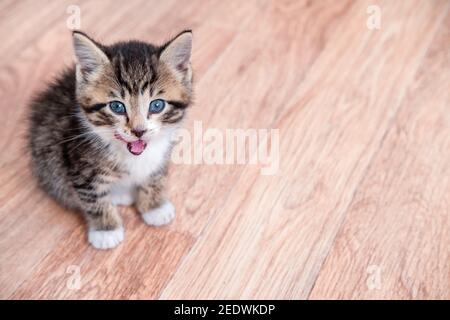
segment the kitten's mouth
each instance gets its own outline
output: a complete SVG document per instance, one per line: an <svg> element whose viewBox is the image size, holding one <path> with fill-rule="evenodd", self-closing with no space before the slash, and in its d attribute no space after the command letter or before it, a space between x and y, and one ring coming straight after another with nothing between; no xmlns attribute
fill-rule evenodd
<svg viewBox="0 0 450 320"><path fill-rule="evenodd" d="M123 137L116 133L115 136L117 139L122 141L126 143L127 144L127 148L130 153L137 156L138 155L140 155L145 149L147 145L147 143L141 139L131 142L126 141Z"/></svg>
<svg viewBox="0 0 450 320"><path fill-rule="evenodd" d="M128 142L127 145L128 151L134 155L139 155L143 152L146 147L147 143L145 141L141 140L139 140L132 142Z"/></svg>

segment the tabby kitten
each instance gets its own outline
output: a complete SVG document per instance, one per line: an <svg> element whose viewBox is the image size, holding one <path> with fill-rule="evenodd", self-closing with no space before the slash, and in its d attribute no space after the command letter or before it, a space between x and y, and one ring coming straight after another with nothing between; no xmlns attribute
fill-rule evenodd
<svg viewBox="0 0 450 320"><path fill-rule="evenodd" d="M117 246L124 238L124 229L117 205L135 205L147 224L157 226L169 223L175 217L175 209L171 202L165 198L164 190L168 158L172 149L173 134L179 127L192 96L192 74L190 61L192 41L191 31L184 31L163 46L159 46L137 41L121 42L108 46L100 44L82 32L76 31L72 33L77 65L64 71L61 76L31 103L29 138L33 172L42 188L63 205L83 212L88 224L88 240L97 249L108 249Z"/></svg>

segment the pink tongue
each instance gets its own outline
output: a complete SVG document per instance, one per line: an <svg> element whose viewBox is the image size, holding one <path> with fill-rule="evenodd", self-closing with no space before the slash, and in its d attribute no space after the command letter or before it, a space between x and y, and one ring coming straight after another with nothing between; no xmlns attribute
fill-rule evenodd
<svg viewBox="0 0 450 320"><path fill-rule="evenodd" d="M141 154L144 150L146 146L146 142L145 142L142 140L138 140L136 141L127 143L127 147L130 152L135 155L137 155Z"/></svg>

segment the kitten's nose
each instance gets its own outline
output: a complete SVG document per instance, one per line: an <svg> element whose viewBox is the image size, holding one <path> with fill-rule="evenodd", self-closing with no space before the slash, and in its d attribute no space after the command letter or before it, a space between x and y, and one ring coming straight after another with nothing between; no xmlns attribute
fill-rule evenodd
<svg viewBox="0 0 450 320"><path fill-rule="evenodd" d="M137 137L140 138L145 134L147 130L145 129L132 129L131 132L132 133Z"/></svg>

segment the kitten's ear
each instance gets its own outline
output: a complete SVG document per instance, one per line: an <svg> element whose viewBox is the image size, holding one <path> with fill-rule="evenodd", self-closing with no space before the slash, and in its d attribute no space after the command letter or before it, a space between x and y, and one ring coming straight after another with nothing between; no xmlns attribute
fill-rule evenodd
<svg viewBox="0 0 450 320"><path fill-rule="evenodd" d="M174 39L165 44L161 49L160 56L160 60L168 64L170 67L179 72L186 73L190 68L190 62L192 46L192 30L186 30L177 35Z"/></svg>
<svg viewBox="0 0 450 320"><path fill-rule="evenodd" d="M109 63L109 59L104 52L96 42L83 33L78 31L73 31L73 43L76 57L77 57L79 67L82 74L88 74L92 73L96 71L103 66Z"/></svg>

